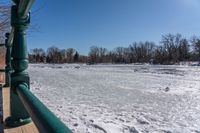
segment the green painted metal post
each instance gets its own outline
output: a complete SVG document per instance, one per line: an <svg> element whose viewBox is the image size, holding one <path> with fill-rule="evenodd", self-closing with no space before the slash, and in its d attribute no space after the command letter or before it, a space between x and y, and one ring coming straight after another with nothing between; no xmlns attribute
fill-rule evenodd
<svg viewBox="0 0 200 133"><path fill-rule="evenodd" d="M28 28L30 21L30 14L28 13L34 1L35 0L12 0L16 5L12 6L11 13L11 22L12 30L10 34L6 34L7 39L6 40L7 53L6 62L7 67L6 67L9 72L13 69L11 75L10 74L11 80L11 90L10 94L11 96L11 104L10 102L11 110L11 116L6 119L6 126L11 127L15 127L23 125L28 123L32 121L32 119L35 123L38 129L42 133L71 133L70 129L63 123L39 100L31 93L30 89L29 76L27 71L28 65L28 55L26 41L26 29ZM33 117L31 120L30 116ZM12 45L12 50L10 49Z"/></svg>
<svg viewBox="0 0 200 133"><path fill-rule="evenodd" d="M8 39L10 34L8 33L5 34L6 39L5 39L6 53L6 58L5 56L6 60L5 75L6 79L5 77L5 83L4 87L10 87L10 81L11 83L10 77L11 69L12 71L11 64L11 44L8 43Z"/></svg>
<svg viewBox="0 0 200 133"><path fill-rule="evenodd" d="M31 122L31 119L29 115L21 101L16 93L16 87L22 82L27 84L29 90L29 76L26 70L27 70L28 66L28 55L25 34L26 36L26 29L27 29L30 22L30 16L28 13L25 17L18 14L19 3L17 1L16 5L12 6L11 13L11 24L14 29L14 34L12 50L11 54L12 58L11 63L13 69L13 73L11 75L11 104L10 102L11 108L11 117L9 117L6 121L7 126L13 127L22 125ZM16 2L16 0L13 1Z"/></svg>

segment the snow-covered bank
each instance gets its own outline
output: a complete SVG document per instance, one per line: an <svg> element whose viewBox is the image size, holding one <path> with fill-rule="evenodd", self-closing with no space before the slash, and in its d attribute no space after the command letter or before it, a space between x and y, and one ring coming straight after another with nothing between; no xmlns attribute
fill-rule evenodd
<svg viewBox="0 0 200 133"><path fill-rule="evenodd" d="M171 66L131 65L97 65L91 66L74 64L70 65L66 64L62 65L36 64L31 64L29 67L29 72L31 79L31 87L33 92L67 125L76 133L132 133L141 132L176 133L180 132L183 133L200 132L200 81L200 67L176 66Z"/></svg>

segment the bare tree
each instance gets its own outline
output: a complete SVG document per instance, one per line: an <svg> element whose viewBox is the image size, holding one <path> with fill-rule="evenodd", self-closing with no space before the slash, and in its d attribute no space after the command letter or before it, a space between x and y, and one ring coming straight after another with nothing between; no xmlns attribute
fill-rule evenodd
<svg viewBox="0 0 200 133"><path fill-rule="evenodd" d="M62 63L66 63L67 61L67 54L66 49L61 49L60 51L61 57L61 61Z"/></svg>
<svg viewBox="0 0 200 133"><path fill-rule="evenodd" d="M179 47L179 61L182 61L189 60L190 56L190 52L189 43L187 39L183 38L184 39L181 39Z"/></svg>
<svg viewBox="0 0 200 133"><path fill-rule="evenodd" d="M132 43L130 46L129 44L130 56L130 61L131 63L136 62L138 61L137 50L137 43L136 42Z"/></svg>
<svg viewBox="0 0 200 133"><path fill-rule="evenodd" d="M164 47L165 46L158 46L155 48L153 62L155 64L168 64L168 54Z"/></svg>
<svg viewBox="0 0 200 133"><path fill-rule="evenodd" d="M197 56L193 58L198 59L196 60L200 61L200 38L196 36L193 36L191 40L191 41L193 48L194 56Z"/></svg>
<svg viewBox="0 0 200 133"><path fill-rule="evenodd" d="M74 54L76 50L72 48L68 48L67 50L66 48L67 59L68 63L72 63L73 61Z"/></svg>
<svg viewBox="0 0 200 133"><path fill-rule="evenodd" d="M115 62L117 63L121 63L125 62L125 58L124 57L126 50L126 48L122 47L118 47L113 50L113 54L115 55Z"/></svg>
<svg viewBox="0 0 200 133"><path fill-rule="evenodd" d="M152 42L147 41L145 42L138 42L140 43L135 42L131 45L129 47L129 54L130 62L149 62L153 57L155 48L155 44Z"/></svg>
<svg viewBox="0 0 200 133"><path fill-rule="evenodd" d="M41 48L36 48L32 49L29 56L31 56L31 59L33 59L29 62L45 62L45 51Z"/></svg>
<svg viewBox="0 0 200 133"><path fill-rule="evenodd" d="M100 47L99 50L99 63L102 63L106 61L106 57L108 53L108 50L105 48Z"/></svg>
<svg viewBox="0 0 200 133"><path fill-rule="evenodd" d="M97 46L93 46L89 48L91 49L90 50L88 55L89 57L89 63L94 64L98 63L99 55L99 48Z"/></svg>
<svg viewBox="0 0 200 133"><path fill-rule="evenodd" d="M180 53L178 52L180 52L179 48L181 44L182 38L183 37L179 34L176 35L169 34L162 36L162 38L161 45L162 43L166 51L168 58L167 60L172 63L176 62L178 61L180 57Z"/></svg>
<svg viewBox="0 0 200 133"><path fill-rule="evenodd" d="M74 57L74 62L78 62L79 60L79 54L76 50L76 54L75 52L73 59Z"/></svg>
<svg viewBox="0 0 200 133"><path fill-rule="evenodd" d="M60 49L54 46L53 46L47 49L47 62L50 63L61 63L62 58L61 55Z"/></svg>

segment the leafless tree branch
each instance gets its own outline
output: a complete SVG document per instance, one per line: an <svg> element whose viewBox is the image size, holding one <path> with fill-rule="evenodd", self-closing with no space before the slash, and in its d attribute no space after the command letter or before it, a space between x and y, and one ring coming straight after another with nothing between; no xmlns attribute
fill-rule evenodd
<svg viewBox="0 0 200 133"><path fill-rule="evenodd" d="M7 2L0 2L0 43L3 43L5 38L4 39L4 35L7 31L8 33L9 28L10 18L10 4Z"/></svg>

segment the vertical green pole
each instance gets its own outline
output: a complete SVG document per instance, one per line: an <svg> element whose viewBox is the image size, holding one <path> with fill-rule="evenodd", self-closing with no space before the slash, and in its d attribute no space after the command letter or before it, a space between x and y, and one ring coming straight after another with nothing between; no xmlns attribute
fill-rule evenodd
<svg viewBox="0 0 200 133"><path fill-rule="evenodd" d="M6 53L6 65L5 70L6 74L5 72L6 76L5 74L6 79L5 77L5 83L4 87L10 87L10 80L11 66L11 44L8 44L9 33L7 33L5 34L6 40L5 39Z"/></svg>
<svg viewBox="0 0 200 133"><path fill-rule="evenodd" d="M24 83L28 85L27 87L29 88L29 76L26 70L27 70L28 66L28 55L26 41L25 34L26 36L26 29L27 29L30 22L30 15L27 15L27 17L22 17L17 14L18 5L14 5L16 6L12 6L11 13L11 24L14 29L14 34L12 50L11 54L12 58L11 63L13 71L13 73L11 75L11 104L10 102L11 108L11 117L10 117L6 120L7 126L14 127L29 123L30 121L31 123L31 119L28 113L23 105L20 100L16 93L16 88L19 84Z"/></svg>

